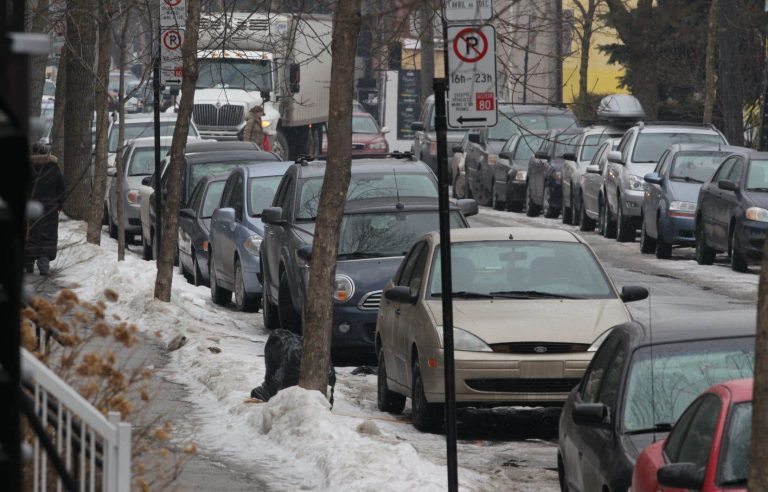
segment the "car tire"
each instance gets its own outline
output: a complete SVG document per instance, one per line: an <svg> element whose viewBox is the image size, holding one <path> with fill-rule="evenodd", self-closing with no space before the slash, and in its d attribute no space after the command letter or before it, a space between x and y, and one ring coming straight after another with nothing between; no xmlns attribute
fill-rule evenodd
<svg viewBox="0 0 768 492"><path fill-rule="evenodd" d="M650 254L656 252L656 239L652 238L647 234L647 230L644 217L642 220L640 242L640 247L641 253L646 254Z"/></svg>
<svg viewBox="0 0 768 492"><path fill-rule="evenodd" d="M488 192L484 187L481 182L477 188L477 190L473 192L479 205L486 206L491 206L492 204L493 194Z"/></svg>
<svg viewBox="0 0 768 492"><path fill-rule="evenodd" d="M195 286L199 286L204 283L201 270L194 250L192 250L193 266L192 279L191 283Z"/></svg>
<svg viewBox="0 0 768 492"><path fill-rule="evenodd" d="M109 215L108 208L105 203L103 208L102 219L101 223L103 224L101 225L109 225Z"/></svg>
<svg viewBox="0 0 768 492"><path fill-rule="evenodd" d="M380 411L396 414L401 414L405 406L406 400L405 396L390 390L387 383L387 375L384 358L383 351L379 351L377 377L377 406Z"/></svg>
<svg viewBox="0 0 768 492"><path fill-rule="evenodd" d="M553 219L558 217L560 213L558 209L552 206L551 201L551 189L545 185L543 194L542 211L545 218Z"/></svg>
<svg viewBox="0 0 768 492"><path fill-rule="evenodd" d="M580 199L574 199L574 194L572 191L571 196L571 225L578 226L580 223L580 217L581 219L580 211L578 207L580 203Z"/></svg>
<svg viewBox="0 0 768 492"><path fill-rule="evenodd" d="M532 217L536 217L540 214L540 210L537 205L533 204L532 198L530 194L530 188L527 184L526 189L526 209L525 211L527 216Z"/></svg>
<svg viewBox="0 0 768 492"><path fill-rule="evenodd" d="M716 254L716 251L707 245L705 234L702 228L697 225L696 230L696 247L695 254L696 260L699 265L712 265Z"/></svg>
<svg viewBox="0 0 768 492"><path fill-rule="evenodd" d="M657 239L655 253L656 259L670 259L672 255L672 244L665 242L661 237Z"/></svg>
<svg viewBox="0 0 768 492"><path fill-rule="evenodd" d="M225 305L232 301L232 292L219 286L215 272L215 263L213 251L210 252L209 267L210 290L212 301L218 305Z"/></svg>
<svg viewBox="0 0 768 492"><path fill-rule="evenodd" d="M117 240L118 238L119 231L117 226L114 222L109 214L108 219L108 233L110 238Z"/></svg>
<svg viewBox="0 0 768 492"><path fill-rule="evenodd" d="M579 227L580 231L589 232L594 230L596 225L595 221L586 215L586 210L582 199L580 199L579 212L580 217L579 220Z"/></svg>
<svg viewBox="0 0 768 492"><path fill-rule="evenodd" d="M733 271L740 272L742 273L748 271L748 262L740 250L740 245L737 237L735 233L735 228L732 229L729 241L731 256L731 267Z"/></svg>
<svg viewBox="0 0 768 492"><path fill-rule="evenodd" d="M287 278L287 273L283 271L280 276L278 295L278 310L280 322L280 326L293 332L300 335L302 334L301 317L294 308L292 300L293 298Z"/></svg>
<svg viewBox="0 0 768 492"><path fill-rule="evenodd" d="M423 432L432 432L438 429L441 421L443 405L439 404L429 403L426 398L424 390L424 386L420 371L420 367L418 358L413 362L412 377L412 394L411 399L413 424L416 429Z"/></svg>
<svg viewBox="0 0 768 492"><path fill-rule="evenodd" d="M143 235L143 232L142 234L142 258L147 261L151 261L153 258L153 254L152 245L149 243L147 243L146 239Z"/></svg>
<svg viewBox="0 0 768 492"><path fill-rule="evenodd" d="M616 238L617 242L634 242L636 235L636 229L632 227L630 221L631 219L624 216L623 207L621 203L620 197L617 198L618 206L616 228Z"/></svg>
<svg viewBox="0 0 768 492"><path fill-rule="evenodd" d="M234 290L235 306L238 311L245 312L258 312L260 301L259 296L255 295L248 295L245 290L244 280L242 267L239 260L235 260L235 290Z"/></svg>
<svg viewBox="0 0 768 492"><path fill-rule="evenodd" d="M565 471L564 461L559 452L557 458L557 464L558 480L561 492L570 492L567 481Z"/></svg>
<svg viewBox="0 0 768 492"><path fill-rule="evenodd" d="M506 203L507 202L498 200L495 188L495 182L492 182L492 193L493 209L499 211L505 211L506 209Z"/></svg>
<svg viewBox="0 0 768 492"><path fill-rule="evenodd" d="M601 204L600 213L601 211L601 229L603 237L610 239L616 238L616 224L611 220L609 207L606 202L606 204Z"/></svg>
<svg viewBox="0 0 768 492"><path fill-rule="evenodd" d="M568 225L574 224L572 194L568 202L570 206L566 206L566 202L563 196L562 213L561 220L563 224Z"/></svg>

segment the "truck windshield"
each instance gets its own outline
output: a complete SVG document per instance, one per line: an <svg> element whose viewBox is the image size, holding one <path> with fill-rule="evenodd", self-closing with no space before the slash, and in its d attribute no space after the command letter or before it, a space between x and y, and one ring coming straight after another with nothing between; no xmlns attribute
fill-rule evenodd
<svg viewBox="0 0 768 492"><path fill-rule="evenodd" d="M272 64L270 60L241 60L223 59L211 60L199 60L199 75L196 88L200 89L209 88L220 88L239 89L249 91L272 91Z"/></svg>

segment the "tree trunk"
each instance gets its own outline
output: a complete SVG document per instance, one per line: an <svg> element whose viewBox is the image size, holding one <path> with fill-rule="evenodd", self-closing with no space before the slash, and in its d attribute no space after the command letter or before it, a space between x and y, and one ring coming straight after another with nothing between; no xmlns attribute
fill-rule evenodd
<svg viewBox="0 0 768 492"><path fill-rule="evenodd" d="M87 242L98 245L100 244L102 226L103 204L106 186L107 158L107 138L109 123L109 119L107 107L107 88L109 81L109 76L111 57L111 19L108 0L99 0L99 21L97 78L95 84L96 134L94 178L91 199L91 206L88 212Z"/></svg>
<svg viewBox="0 0 768 492"><path fill-rule="evenodd" d="M66 67L68 63L69 53L68 49L63 49L62 51L57 74L53 121L53 125L51 133L51 153L57 157L60 167L66 161L66 157L64 153L64 123L66 108Z"/></svg>
<svg viewBox="0 0 768 492"><path fill-rule="evenodd" d="M753 382L753 402L750 463L750 470L748 480L750 491L768 491L768 475L765 471L768 466L768 446L764 445L768 437L768 266L764 263L761 269L759 282L757 318L757 331L755 345L755 362ZM764 246L764 255L768 254L768 240Z"/></svg>
<svg viewBox="0 0 768 492"><path fill-rule="evenodd" d="M587 10L587 14L582 21L582 31L580 46L579 88L579 99L581 99L582 103L586 103L589 89L588 84L588 79L590 56L591 43L594 19L590 16L594 16L595 10L594 4L597 0L589 0L589 4Z"/></svg>
<svg viewBox="0 0 768 492"><path fill-rule="evenodd" d="M423 0L423 4L419 12L420 18L421 33L420 40L420 59L421 63L420 76L420 87L421 101L422 105L428 96L432 94L433 90L433 81L435 69L433 17L436 13L431 0Z"/></svg>
<svg viewBox="0 0 768 492"><path fill-rule="evenodd" d="M305 388L326 393L330 360L333 308L333 294L340 225L351 174L352 103L354 87L354 64L348 61L354 59L361 22L361 0L338 0L335 17L332 50L333 58L331 71L330 110L328 129L328 154L318 210L309 277L308 292L312 293L305 302L303 351L299 384Z"/></svg>
<svg viewBox="0 0 768 492"><path fill-rule="evenodd" d="M115 193L117 197L116 204L116 211L118 239L118 261L124 261L125 255L125 214L123 197L125 192L124 187L124 167L126 163L123 160L125 141L125 106L126 102L125 69L128 33L132 3L126 2L122 6L123 21L120 32L119 53L119 60L118 111L119 123L118 142L115 163L116 168Z"/></svg>
<svg viewBox="0 0 768 492"><path fill-rule="evenodd" d="M201 5L200 0L187 0L188 11L185 38L182 45L183 71L181 94L171 148L170 162L166 171L168 177L166 181L167 190L163 210L155 213L162 213L162 227L159 257L157 261L157 272L154 295L159 300L170 302L174 261L177 242L177 221L180 208L183 153L186 146L188 132L191 119L198 72L196 58ZM155 192L160 194L162 190L159 185ZM351 100L348 107L351 108Z"/></svg>
<svg viewBox="0 0 768 492"><path fill-rule="evenodd" d="M739 29L732 19L728 18L732 15L729 9L718 9L722 28L718 30L718 43L719 47L718 60L718 80L720 87L719 96L723 119L723 131L730 144L740 146L744 144L743 127L743 80L739 58Z"/></svg>
<svg viewBox="0 0 768 492"><path fill-rule="evenodd" d="M40 117L41 107L41 101L43 94L45 78L45 70L48 58L48 54L40 55L31 56L29 62L29 69L30 73L29 82L29 117ZM32 8L28 4L29 12L31 18L29 24L29 31L35 33L47 33L49 29L48 14L48 10L49 4L48 0L37 0L36 8Z"/></svg>
<svg viewBox="0 0 768 492"><path fill-rule="evenodd" d="M93 71L95 56L96 29L93 14L96 9L95 0L68 0L67 8L66 44L70 55L67 59L66 98L70 103L65 105L64 152L66 159L63 163L65 178L68 188L64 209L68 216L78 220L85 220L89 207L91 180L90 170L91 160L91 127L94 105L94 82Z"/></svg>
<svg viewBox="0 0 768 492"><path fill-rule="evenodd" d="M716 86L716 76L715 78L716 64L717 34L718 24L718 0L711 0L710 10L708 20L705 71L705 88L704 103L703 122L708 124L712 123Z"/></svg>

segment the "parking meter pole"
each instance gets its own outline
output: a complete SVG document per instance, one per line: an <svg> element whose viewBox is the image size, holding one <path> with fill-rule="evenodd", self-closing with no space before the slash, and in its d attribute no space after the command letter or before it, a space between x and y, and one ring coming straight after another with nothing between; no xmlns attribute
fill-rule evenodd
<svg viewBox="0 0 768 492"><path fill-rule="evenodd" d="M159 36L158 39L158 48L153 67L153 85L154 101L153 105L154 115L154 154L155 162L154 171L155 179L153 185L155 190L154 194L155 198L155 232L152 241L157 241L155 251L160 251L161 233L162 229L161 225L162 217L161 211L162 195L160 184L160 180L162 172L161 160L160 121L160 67Z"/></svg>
<svg viewBox="0 0 768 492"><path fill-rule="evenodd" d="M435 99L435 119L437 150L437 163L439 195L439 226L440 238L442 310L444 366L445 421L448 479L448 490L452 492L458 491L457 466L456 418L453 326L452 277L451 264L449 198L448 190L449 180L447 165L447 145L446 78L435 78L433 84Z"/></svg>

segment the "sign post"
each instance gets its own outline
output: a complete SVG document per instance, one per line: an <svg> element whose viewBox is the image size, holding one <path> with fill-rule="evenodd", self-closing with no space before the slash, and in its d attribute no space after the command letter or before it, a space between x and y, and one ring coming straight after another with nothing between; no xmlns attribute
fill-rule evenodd
<svg viewBox="0 0 768 492"><path fill-rule="evenodd" d="M456 25L448 27L447 32L448 39L447 56L449 71L448 110L448 125L455 128L489 127L497 124L496 65L495 46L495 28L490 25Z"/></svg>

